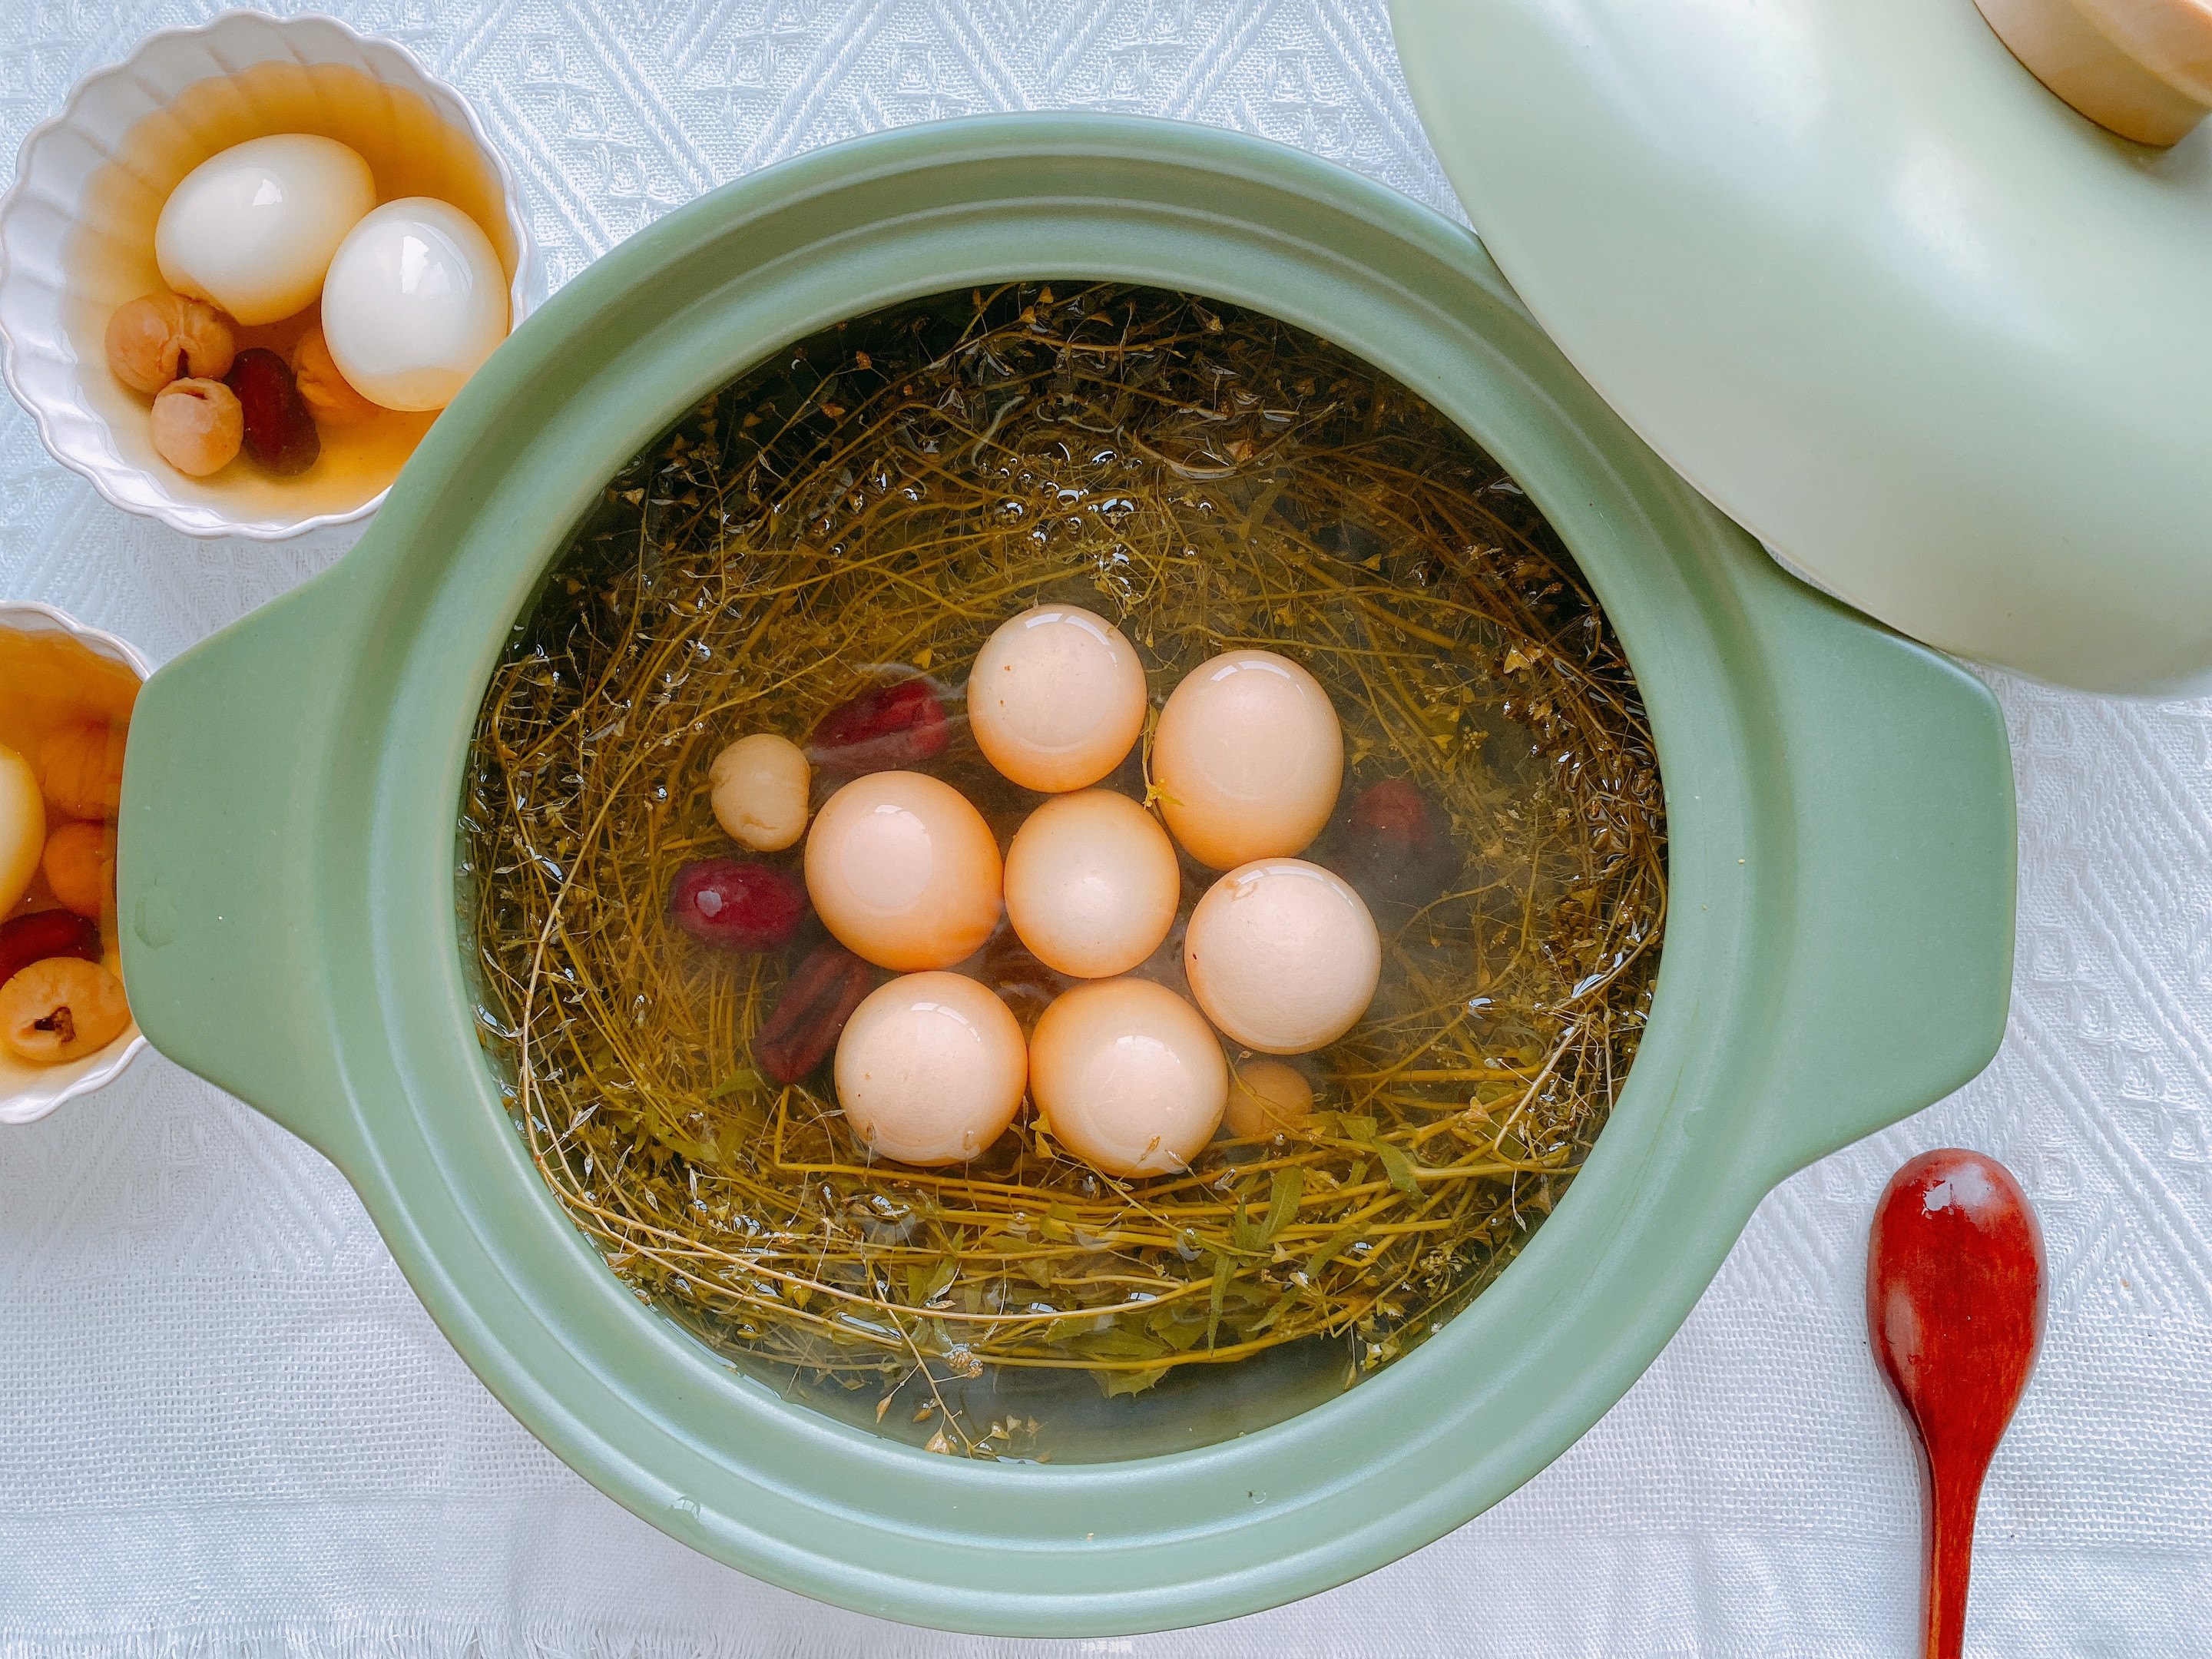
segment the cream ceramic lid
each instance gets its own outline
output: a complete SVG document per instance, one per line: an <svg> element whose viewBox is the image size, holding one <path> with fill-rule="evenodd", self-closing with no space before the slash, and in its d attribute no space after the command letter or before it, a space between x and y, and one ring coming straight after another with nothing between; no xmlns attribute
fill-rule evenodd
<svg viewBox="0 0 2212 1659"><path fill-rule="evenodd" d="M1393 0L1398 48L1429 135L1486 245L1544 327L1600 392L1686 477L1814 582L1893 626L1942 647L2070 684L2121 692L2212 692L2212 122L2163 151L2124 141L2076 114L2020 64L1966 0Z"/></svg>

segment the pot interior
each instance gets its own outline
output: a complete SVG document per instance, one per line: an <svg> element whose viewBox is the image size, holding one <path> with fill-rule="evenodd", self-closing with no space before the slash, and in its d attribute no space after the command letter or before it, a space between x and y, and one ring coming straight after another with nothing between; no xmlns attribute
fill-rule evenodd
<svg viewBox="0 0 2212 1659"><path fill-rule="evenodd" d="M1657 969L1666 832L1653 743L1628 661L1561 538L1506 471L1422 398L1352 355L1255 310L1143 285L1065 281L959 289L865 313L787 344L681 416L611 478L547 568L491 678L463 791L460 940L488 1060L538 1169L613 1273L722 1360L842 1423L912 1444L1014 1462L1121 1461L1233 1439L1318 1405L1415 1349L1503 1273L1574 1179L1629 1074ZM1053 1145L1031 1107L970 1163L930 1170L873 1158L842 1116L827 1052L797 1078L771 1076L755 1040L837 943L813 917L766 950L717 951L677 926L667 898L677 871L722 857L799 879L805 843L751 853L716 825L709 763L735 738L768 731L808 745L813 811L853 776L895 766L946 781L980 809L1000 849L1046 799L994 770L967 726L963 683L978 643L1007 617L1043 603L1085 606L1125 633L1147 671L1147 732L1097 787L1155 802L1151 729L1182 675L1224 651L1272 650L1311 670L1341 720L1347 764L1334 812L1302 854L1357 889L1382 944L1376 1002L1345 1036L1285 1061L1224 1040L1234 1077L1289 1064L1312 1093L1310 1114L1256 1134L1227 1125L1180 1170L1117 1182ZM1044 966L1004 922L957 969L995 990L1027 1030L1079 981ZM823 733L899 686L942 716L941 746L854 760ZM1221 873L1183 849L1176 923L1133 973L1188 997L1183 921Z"/></svg>

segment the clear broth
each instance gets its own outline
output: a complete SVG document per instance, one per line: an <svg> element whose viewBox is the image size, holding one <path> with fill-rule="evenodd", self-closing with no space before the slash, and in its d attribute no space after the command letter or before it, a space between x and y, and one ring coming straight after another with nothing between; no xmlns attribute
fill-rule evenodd
<svg viewBox="0 0 2212 1659"><path fill-rule="evenodd" d="M486 1043L555 1192L637 1292L745 1371L847 1422L941 1450L1098 1462L1202 1444L1280 1420L1413 1348L1502 1271L1570 1181L1628 1070L1656 955L1664 844L1656 772L1632 680L1558 538L1498 465L1401 386L1309 335L1232 308L1145 289L1010 288L903 306L802 342L694 410L612 482L518 625L483 713L464 806L463 884ZM1414 778L1449 820L1449 855L1413 892L1391 890L1340 813L1307 856L1364 881L1386 941L1385 977L1367 1019L1340 1042L1303 1060L1322 1115L1275 1142L1217 1140L1187 1176L1116 1184L1052 1153L1024 1116L971 1167L933 1172L868 1163L843 1127L824 1076L780 1091L745 1066L748 1039L803 951L740 958L706 951L667 922L667 881L685 860L732 851L707 808L706 765L723 743L762 728L802 738L825 711L887 677L934 676L951 711L975 647L1008 615L1051 599L1100 610L1136 642L1156 708L1183 674L1219 650L1261 645L1296 656L1329 689L1347 735L1346 804L1382 781ZM955 717L951 747L927 767L974 801L1003 845L1041 799L996 775ZM999 940L963 965L1030 1019L1052 990ZM1183 991L1179 928L1139 973ZM1146 795L1143 744L1106 787ZM1182 917L1217 876L1185 858Z"/></svg>

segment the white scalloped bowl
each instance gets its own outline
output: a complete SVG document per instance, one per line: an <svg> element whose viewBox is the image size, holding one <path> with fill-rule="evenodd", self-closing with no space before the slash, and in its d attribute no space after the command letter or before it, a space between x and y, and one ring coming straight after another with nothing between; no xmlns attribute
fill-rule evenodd
<svg viewBox="0 0 2212 1659"><path fill-rule="evenodd" d="M365 38L332 18L228 12L204 26L149 34L125 61L81 81L59 112L25 138L14 183L0 201L0 365L11 391L35 417L45 447L115 505L194 536L276 540L368 515L434 416L385 412L362 428L325 429L323 459L295 478L270 477L242 459L208 479L191 479L162 463L151 447L147 398L117 382L105 365L105 323L115 307L162 285L153 256L153 229L167 195L191 167L230 144L275 131L318 131L360 149L375 173L380 201L420 193L453 201L485 228L510 278L510 327L527 314L536 294L536 259L512 173L466 102L393 43ZM286 347L301 325L241 331L241 343Z"/></svg>
<svg viewBox="0 0 2212 1659"><path fill-rule="evenodd" d="M46 1116L67 1102L101 1089L121 1074L148 1045L135 1021L101 1050L65 1066L33 1067L0 1050L0 1125L25 1125ZM0 602L0 633L70 638L98 657L125 668L142 684L152 672L151 665L135 647L116 636L85 626L53 607L30 602ZM110 942L108 966L118 966L113 942Z"/></svg>

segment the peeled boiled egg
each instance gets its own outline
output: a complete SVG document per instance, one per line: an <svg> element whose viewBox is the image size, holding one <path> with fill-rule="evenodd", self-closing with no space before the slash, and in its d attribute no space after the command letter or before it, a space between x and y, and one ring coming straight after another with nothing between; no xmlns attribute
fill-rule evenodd
<svg viewBox="0 0 2212 1659"><path fill-rule="evenodd" d="M1054 1137L1068 1151L1109 1175L1131 1176L1181 1170L1211 1138L1222 1119L1228 1087L1228 1068L1218 1040L1195 1009L1175 992L1153 981L1123 978L1088 982L1064 993L1046 1009L1032 1034L1030 1057L1030 1091Z"/></svg>
<svg viewBox="0 0 2212 1659"><path fill-rule="evenodd" d="M0 745L0 918L4 918L20 902L40 867L46 827L44 803L37 777L29 763L15 750Z"/></svg>
<svg viewBox="0 0 2212 1659"><path fill-rule="evenodd" d="M1326 692L1306 670L1273 652L1239 649L1209 659L1184 677L1165 703L1154 738L1151 767L1164 818L1176 840L1203 864L1222 870L1259 858L1297 854L1309 845L1329 820L1344 772L1341 725Z"/></svg>
<svg viewBox="0 0 2212 1659"><path fill-rule="evenodd" d="M1268 1136L1301 1124L1311 1115L1313 1090L1304 1074L1290 1064L1276 1060L1249 1060L1233 1067L1224 1120L1231 1135L1246 1139Z"/></svg>
<svg viewBox="0 0 2212 1659"><path fill-rule="evenodd" d="M397 410L441 409L506 336L509 319L506 275L490 240L475 222L448 203L416 196L388 203L360 219L337 249L323 285L321 323L329 352L346 381L370 401Z"/></svg>
<svg viewBox="0 0 2212 1659"><path fill-rule="evenodd" d="M1320 1048L1350 1030L1367 1009L1376 988L1381 963L1380 939L1368 908L1347 883L1320 866L1293 859L1273 858L1238 866L1218 879L1194 908L1185 936L1184 966L1193 994L1208 1018L1234 1042L1265 1054L1300 1054Z"/></svg>
<svg viewBox="0 0 2212 1659"><path fill-rule="evenodd" d="M899 971L943 969L962 960L979 948L995 928L1001 909L1001 862L994 838L976 809L956 790L935 779L915 772L884 771L859 778L832 794L817 812L807 836L804 858L805 883L817 915L837 940L869 962Z"/></svg>
<svg viewBox="0 0 2212 1659"><path fill-rule="evenodd" d="M375 203L373 176L363 157L343 143L312 134L280 134L248 141L220 152L190 172L166 200L156 225L154 251L161 276L171 289L225 310L240 325L258 325L289 317L313 303L337 248Z"/></svg>
<svg viewBox="0 0 2212 1659"><path fill-rule="evenodd" d="M1023 944L1048 967L1078 978L1102 978L1126 972L1147 958L1165 938L1175 917L1181 888L1180 872L1172 845L1160 826L1135 800L1105 789L1091 789L1056 797L1040 806L1018 830L1006 857L1006 901L1008 918Z"/></svg>
<svg viewBox="0 0 2212 1659"><path fill-rule="evenodd" d="M1084 788L1106 776L1127 757L1143 728L1147 698L1145 672L1129 641L1104 619L1080 607L1048 604L1016 616L996 629L977 656L967 688L970 729L987 758L1007 778L1024 787L1051 793Z"/></svg>
<svg viewBox="0 0 2212 1659"><path fill-rule="evenodd" d="M837 1097L856 1133L878 1155L925 1167L971 1160L987 1148L1011 1123L1026 1086L1027 1060L1023 1036L1013 1014L994 993L973 980L945 971L907 975L878 988L858 1005L840 1036L833 1067Z"/></svg>

